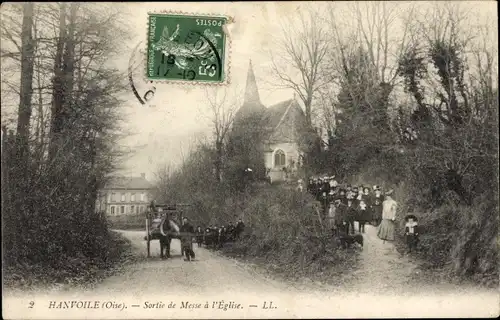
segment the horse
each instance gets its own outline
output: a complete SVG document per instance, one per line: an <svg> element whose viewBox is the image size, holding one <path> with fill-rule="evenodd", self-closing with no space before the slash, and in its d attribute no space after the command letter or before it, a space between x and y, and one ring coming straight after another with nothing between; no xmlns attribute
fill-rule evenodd
<svg viewBox="0 0 500 320"><path fill-rule="evenodd" d="M166 248L166 258L170 258L170 245L172 239L180 239L180 229L178 225L171 219L166 218L161 221L160 227L160 234L159 238L160 246L160 255L161 259L164 259L164 251Z"/></svg>

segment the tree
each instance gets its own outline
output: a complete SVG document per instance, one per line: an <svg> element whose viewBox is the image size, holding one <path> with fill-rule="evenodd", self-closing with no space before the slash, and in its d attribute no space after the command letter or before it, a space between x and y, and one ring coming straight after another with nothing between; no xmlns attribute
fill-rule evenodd
<svg viewBox="0 0 500 320"><path fill-rule="evenodd" d="M5 88L11 90L20 87L18 132L23 138L23 142L16 145L24 148L21 159L14 161L9 155L3 163L8 167L8 178L2 182L8 199L18 199L16 204L2 208L7 222L2 229L11 230L19 245L18 249L9 247L5 259L10 263L17 261L37 264L41 263L57 269L70 257L96 259L105 258L108 238L106 224L101 215L95 212L97 192L106 182L106 176L113 170L120 155L117 139L121 133L119 128L120 122L118 109L122 102L121 98L125 88L125 74L106 63L115 54L120 54L120 45L123 39L116 39L115 34L125 34L120 19L120 10L104 4L78 4L50 3L24 6L12 4L2 11L2 40L6 40L7 45L2 45L2 76L5 63L11 71L22 76L2 80L2 97ZM23 28L19 28L16 23L23 15L24 10ZM24 167L21 174L15 176L12 172ZM44 110L51 100L52 110ZM31 108L35 100L39 108ZM30 93L34 91L38 93L36 98ZM50 151L45 148L46 143L50 144ZM15 229L17 225L23 226L22 230ZM22 183L25 189L16 188Z"/></svg>
<svg viewBox="0 0 500 320"><path fill-rule="evenodd" d="M167 202L168 199L164 198L169 194L170 180L172 177L173 171L172 173L172 168L170 164L165 164L161 166L158 166L157 170L155 174L156 181L155 186L155 194L154 199L156 199L162 203Z"/></svg>
<svg viewBox="0 0 500 320"><path fill-rule="evenodd" d="M257 180L264 180L266 177L266 170L264 160L264 151L266 139L269 137L271 128L268 125L268 119L265 113L256 113L247 116L240 121L236 122L228 136L227 147L227 161L226 172L228 182L232 190L243 191L246 185L245 181L246 169L252 169L252 177Z"/></svg>
<svg viewBox="0 0 500 320"><path fill-rule="evenodd" d="M279 49L275 52L271 54L272 65L271 67L272 71L277 77L280 83L277 87L293 89L304 104L307 123L311 126L313 121L312 110L314 97L318 92L326 83L325 79L321 77L321 69L325 60L329 47L328 36L324 27L318 17L318 13L310 8L303 11L301 9L298 13L283 24L280 37L277 41Z"/></svg>
<svg viewBox="0 0 500 320"><path fill-rule="evenodd" d="M32 86L33 80L34 48L32 33L33 33L33 25L34 3L28 3L24 5L23 11L22 34L21 45L22 49L21 58L21 75L19 107L18 111L17 134L19 141L19 153L18 155L21 166L19 173L25 173L27 168L29 131L32 108L31 101L33 90Z"/></svg>
<svg viewBox="0 0 500 320"><path fill-rule="evenodd" d="M353 80L347 78L349 65L355 57L362 58L364 66L363 76L366 83L363 92L356 93L363 97L366 107L370 109L374 117L378 118L379 125L389 127L386 117L388 110L389 97L400 79L398 75L398 59L403 53L408 44L411 33L411 23L415 10L414 6L410 4L378 2L346 3L346 10L340 10L339 4L329 4L329 21L332 45L332 49L327 57L328 63L325 69L325 75L338 89L342 87L346 90L356 90L361 88L348 89Z"/></svg>
<svg viewBox="0 0 500 320"><path fill-rule="evenodd" d="M484 30L484 25L480 25L479 30L472 26L470 13L461 7L448 4L438 4L419 18L415 27L420 33L420 37L415 36L411 46L400 61L400 71L405 81L405 88L414 98L417 105L410 118L411 126L416 129L418 145L414 151L418 160L419 172L423 166L437 178L443 190L450 190L458 195L462 202L471 205L473 198L479 194L485 184L491 187L484 191L491 190L495 180L490 173L486 173L482 168L491 168L497 159L495 142L497 124L493 115L498 109L495 86L492 80L495 53L484 46L488 39L478 37L479 31ZM467 189L466 184L475 186Z"/></svg>
<svg viewBox="0 0 500 320"><path fill-rule="evenodd" d="M225 143L229 132L235 117L235 116L240 99L238 93L232 97L228 97L228 90L224 89L214 88L216 89L206 90L206 95L207 101L213 116L212 120L215 149L214 164L216 180L220 182L222 179L223 166Z"/></svg>

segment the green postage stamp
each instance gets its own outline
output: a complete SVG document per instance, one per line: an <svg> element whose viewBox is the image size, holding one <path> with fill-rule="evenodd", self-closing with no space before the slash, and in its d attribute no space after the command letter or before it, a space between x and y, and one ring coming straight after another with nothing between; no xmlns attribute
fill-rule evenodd
<svg viewBox="0 0 500 320"><path fill-rule="evenodd" d="M147 64L147 80L164 80L186 82L222 83L226 80L225 60L226 56L226 35L224 31L224 25L229 21L228 17L220 16L214 16L150 13L148 19Z"/></svg>

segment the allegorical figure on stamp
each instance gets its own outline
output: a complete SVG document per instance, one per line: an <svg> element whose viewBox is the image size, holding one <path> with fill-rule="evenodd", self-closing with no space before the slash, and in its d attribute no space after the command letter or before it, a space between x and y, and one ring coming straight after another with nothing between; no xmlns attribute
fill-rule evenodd
<svg viewBox="0 0 500 320"><path fill-rule="evenodd" d="M228 19L224 17L209 17L168 14L150 14L148 46L148 79L153 80L182 80L210 82L222 82L224 78L224 68L226 37L223 28Z"/></svg>
<svg viewBox="0 0 500 320"><path fill-rule="evenodd" d="M181 69L188 69L192 66L192 62L194 59L201 60L207 60L212 63L216 62L216 58L211 47L210 47L209 43L200 38L194 43L179 43L178 38L180 30L179 24L178 23L176 29L170 36L169 33L168 26L165 26L162 35L159 40L159 41L152 45L154 50L162 52L165 56L174 55L175 57L175 65ZM217 38L221 38L221 33L212 33L209 28L204 30L203 34L212 44L217 45Z"/></svg>

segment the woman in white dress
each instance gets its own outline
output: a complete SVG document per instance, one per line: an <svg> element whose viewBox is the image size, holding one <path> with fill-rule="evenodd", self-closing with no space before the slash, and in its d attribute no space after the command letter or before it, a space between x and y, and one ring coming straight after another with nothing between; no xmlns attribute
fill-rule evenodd
<svg viewBox="0 0 500 320"><path fill-rule="evenodd" d="M397 206L397 202L391 198L393 191L392 189L385 194L385 199L382 204L382 221L378 229L377 236L381 239L385 241L392 241L396 238L394 237L395 231L395 222Z"/></svg>

